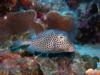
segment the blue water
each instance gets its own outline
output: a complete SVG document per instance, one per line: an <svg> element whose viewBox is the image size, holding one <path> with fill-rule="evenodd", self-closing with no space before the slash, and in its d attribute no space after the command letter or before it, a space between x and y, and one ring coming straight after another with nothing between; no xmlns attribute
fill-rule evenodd
<svg viewBox="0 0 100 75"><path fill-rule="evenodd" d="M91 56L93 56L91 57L96 56L100 58L100 44L96 44L98 45L75 45L76 51L77 51L82 55L86 54Z"/></svg>
<svg viewBox="0 0 100 75"><path fill-rule="evenodd" d="M98 68L100 68L100 62L98 62L97 65Z"/></svg>

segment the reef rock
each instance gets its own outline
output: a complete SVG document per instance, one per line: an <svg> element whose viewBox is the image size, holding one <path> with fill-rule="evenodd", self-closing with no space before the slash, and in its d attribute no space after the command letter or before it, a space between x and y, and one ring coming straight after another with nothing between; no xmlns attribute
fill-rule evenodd
<svg viewBox="0 0 100 75"><path fill-rule="evenodd" d="M32 30L32 29L37 33L41 32L42 30L43 32L43 27L39 24L35 23L34 19L35 17L35 12L33 11L27 11L25 12L13 12L7 13L7 15L3 17L0 17L0 35L3 35L1 36L0 37L0 42L7 39L9 37L7 36L15 35L19 35L27 31L28 30Z"/></svg>
<svg viewBox="0 0 100 75"><path fill-rule="evenodd" d="M53 29L51 28L56 29L58 29L66 31L72 31L73 29L73 20L72 16L68 15L64 16L61 16L58 12L52 11L50 11L47 15L46 23L48 26L48 28Z"/></svg>

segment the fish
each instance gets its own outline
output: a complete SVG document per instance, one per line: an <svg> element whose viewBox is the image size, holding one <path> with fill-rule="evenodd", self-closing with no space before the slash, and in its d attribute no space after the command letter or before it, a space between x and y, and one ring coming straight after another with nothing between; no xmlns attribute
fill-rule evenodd
<svg viewBox="0 0 100 75"><path fill-rule="evenodd" d="M70 53L75 51L75 49L73 45L69 40L67 33L63 31L55 29L49 29L51 30L47 30L43 32L42 32L36 36L33 40L29 41L25 41L21 43L23 44L19 44L21 45L14 48L17 49L19 48L17 47L22 48L23 48L29 52L36 55L42 54L42 56L47 56L49 53L49 56L52 56L52 53L54 56L56 52L57 55L60 55L61 52L64 56L65 53L65 56L67 52L71 52ZM27 49L24 48L25 46L26 48Z"/></svg>
<svg viewBox="0 0 100 75"><path fill-rule="evenodd" d="M52 51L56 50L54 51L59 50L64 50L67 51L65 50L72 52L70 51L73 51L74 47L73 49L72 46L71 42L69 42L69 40L67 36L67 33L63 31L58 30L54 30L50 29L52 30L45 31L39 35L37 36L35 40L33 40L32 45L38 47L36 48L41 49L45 51L50 51L54 50ZM70 49L70 47L71 47L71 48ZM68 49L69 50L67 50L67 49Z"/></svg>

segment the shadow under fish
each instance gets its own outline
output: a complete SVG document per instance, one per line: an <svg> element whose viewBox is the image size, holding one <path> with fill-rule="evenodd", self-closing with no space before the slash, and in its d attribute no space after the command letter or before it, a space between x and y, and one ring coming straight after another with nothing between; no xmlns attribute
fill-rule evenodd
<svg viewBox="0 0 100 75"><path fill-rule="evenodd" d="M31 55L32 54L36 56L45 57L53 58L51 57L67 57L65 56L69 57L73 57L74 55L75 49L73 45L69 40L66 32L58 30L50 29L51 30L47 30L37 35L36 38L35 38L31 41L23 41L25 42L21 41L18 41L16 42L10 47L11 51L15 51L15 52L21 49L23 50L27 50L27 53L28 51Z"/></svg>

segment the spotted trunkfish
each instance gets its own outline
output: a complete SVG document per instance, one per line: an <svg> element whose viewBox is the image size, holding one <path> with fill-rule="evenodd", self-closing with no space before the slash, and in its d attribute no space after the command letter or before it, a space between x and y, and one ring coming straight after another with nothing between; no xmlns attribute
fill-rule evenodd
<svg viewBox="0 0 100 75"><path fill-rule="evenodd" d="M21 43L17 45L20 45L16 47L14 44L11 48L13 51L15 49L27 47L27 49L26 50L31 53L36 54L38 54L36 55L44 53L44 55L47 54L52 53L56 53L60 54L58 53L69 52L74 52L75 50L73 44L69 41L67 33L63 31L58 30L54 29L56 30L53 29L49 29L51 30L47 30L43 32L42 32L35 37L32 41L28 41L20 42Z"/></svg>

